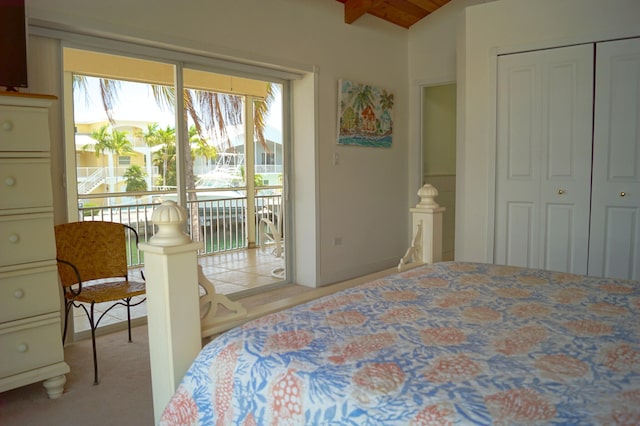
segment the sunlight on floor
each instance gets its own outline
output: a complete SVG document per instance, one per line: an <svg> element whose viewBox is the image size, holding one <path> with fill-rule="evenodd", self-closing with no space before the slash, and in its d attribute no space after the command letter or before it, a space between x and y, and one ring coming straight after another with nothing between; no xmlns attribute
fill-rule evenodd
<svg viewBox="0 0 640 426"><path fill-rule="evenodd" d="M199 258L199 262L202 266L205 275L215 286L217 292L226 295L254 289L276 283L282 280L272 275L273 270L283 266L283 260L275 257L258 249L250 249L207 256ZM100 326L126 321L126 308L119 306L108 312L100 322ZM74 323L76 332L89 330L89 323L85 313L81 308L74 308ZM142 317L146 315L146 302L131 308L132 318ZM111 304L103 304L104 308L97 304L95 310L97 318ZM133 276L137 276L134 271Z"/></svg>

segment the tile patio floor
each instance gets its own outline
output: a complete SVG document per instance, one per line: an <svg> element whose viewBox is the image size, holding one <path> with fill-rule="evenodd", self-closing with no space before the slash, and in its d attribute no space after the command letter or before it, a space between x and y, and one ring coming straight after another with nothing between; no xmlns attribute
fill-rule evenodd
<svg viewBox="0 0 640 426"><path fill-rule="evenodd" d="M204 275L215 285L217 293L226 294L245 292L280 282L280 278L274 277L271 273L274 269L283 266L283 260L275 257L270 253L255 249L230 252L202 257L198 261L202 266ZM101 321L100 326L126 321L126 308L118 306L107 313ZM74 324L76 333L89 329L89 322L83 310L79 308L74 308ZM144 317L146 313L146 302L131 308L132 318ZM96 318L101 310L100 304L96 304ZM140 276L134 271L131 276ZM105 309L111 304L104 304Z"/></svg>

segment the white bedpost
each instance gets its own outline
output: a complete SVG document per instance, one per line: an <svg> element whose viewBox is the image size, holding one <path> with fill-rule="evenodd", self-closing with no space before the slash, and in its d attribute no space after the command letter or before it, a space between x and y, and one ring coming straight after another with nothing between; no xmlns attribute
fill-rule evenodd
<svg viewBox="0 0 640 426"><path fill-rule="evenodd" d="M407 267L410 263L432 263L442 261L442 222L443 212L447 209L440 206L435 200L438 194L437 189L429 184L425 184L418 190L418 194L420 201L415 208L411 208L413 225L413 242L399 263L398 270L402 270Z"/></svg>
<svg viewBox="0 0 640 426"><path fill-rule="evenodd" d="M158 232L145 244L138 245L144 253L150 357L155 424L159 421L162 413L188 368L201 349L201 334L197 258L197 251L202 245L191 240L184 232L187 215L185 210L172 201L164 201L152 214L152 222L158 226Z"/></svg>

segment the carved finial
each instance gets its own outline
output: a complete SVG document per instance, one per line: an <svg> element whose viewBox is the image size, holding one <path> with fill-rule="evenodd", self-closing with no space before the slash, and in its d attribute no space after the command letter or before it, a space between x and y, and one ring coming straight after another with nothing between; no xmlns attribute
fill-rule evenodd
<svg viewBox="0 0 640 426"><path fill-rule="evenodd" d="M434 200L438 195L437 189L433 186L429 184L424 184L418 191L417 193L421 200L416 207L419 208L436 208L440 207L438 203Z"/></svg>
<svg viewBox="0 0 640 426"><path fill-rule="evenodd" d="M165 201L154 210L151 219L154 224L158 226L158 230L154 236L149 240L149 244L157 246L172 246L179 245L191 242L190 238L184 231L184 224L186 223L187 215L186 210L173 201Z"/></svg>

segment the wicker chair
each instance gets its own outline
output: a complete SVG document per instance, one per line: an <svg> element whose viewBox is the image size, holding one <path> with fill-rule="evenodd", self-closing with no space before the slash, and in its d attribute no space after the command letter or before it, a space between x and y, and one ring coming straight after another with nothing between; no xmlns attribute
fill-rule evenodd
<svg viewBox="0 0 640 426"><path fill-rule="evenodd" d="M128 318L129 342L131 342L131 322L130 307L144 302L146 298L131 304L132 297L145 294L145 281L129 281L128 276L128 269L126 247L127 232L131 232L137 247L138 235L134 229L126 225L112 222L89 221L63 224L55 226L58 270L65 297L65 316L63 342L66 338L69 312L73 306L81 308L86 312L91 328L94 368L94 384L98 384L98 374L95 331L104 315L117 305L126 306ZM115 302L96 319L94 313L95 303Z"/></svg>

